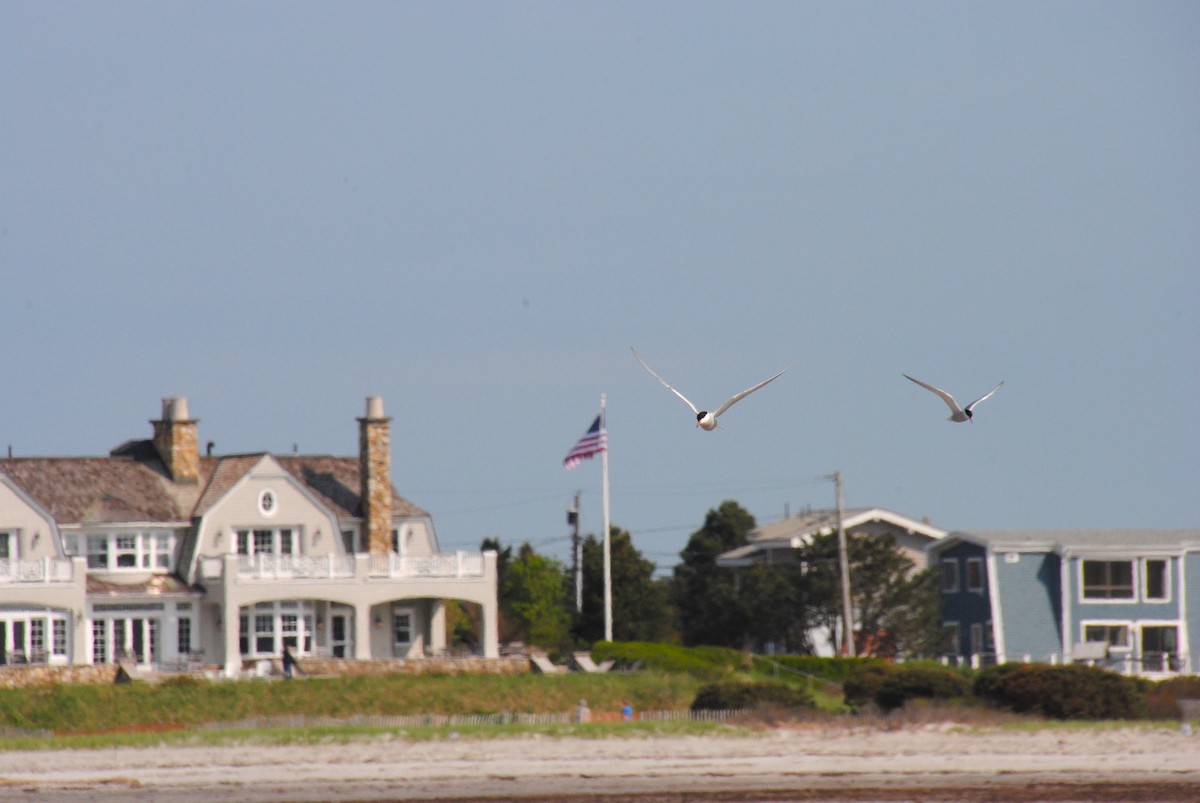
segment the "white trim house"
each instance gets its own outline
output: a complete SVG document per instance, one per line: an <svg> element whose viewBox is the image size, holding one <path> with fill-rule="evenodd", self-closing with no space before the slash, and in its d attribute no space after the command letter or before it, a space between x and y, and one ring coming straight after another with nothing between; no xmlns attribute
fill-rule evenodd
<svg viewBox="0 0 1200 803"><path fill-rule="evenodd" d="M130 661L139 666L167 668L193 663L216 664L232 676L259 659L278 657L286 644L296 655L356 659L416 659L446 650L445 606L449 599L468 603L478 611L477 653L498 657L495 553L441 552L430 515L397 494L390 481L390 422L378 397L367 398L367 415L359 419L359 456L350 458L260 453L220 456L199 453L197 421L188 417L186 398L166 398L152 440L126 442L104 458L0 458L0 663L90 664Z"/></svg>
<svg viewBox="0 0 1200 803"><path fill-rule="evenodd" d="M1196 672L1200 662L1196 644L1200 628L1200 530L1055 530L1049 531L955 532L928 547L930 564L942 567L942 619L947 635L945 660L981 664L1029 661L1060 663L1086 661L1126 673L1155 677ZM984 575L976 587L953 578L965 577L973 563Z"/></svg>

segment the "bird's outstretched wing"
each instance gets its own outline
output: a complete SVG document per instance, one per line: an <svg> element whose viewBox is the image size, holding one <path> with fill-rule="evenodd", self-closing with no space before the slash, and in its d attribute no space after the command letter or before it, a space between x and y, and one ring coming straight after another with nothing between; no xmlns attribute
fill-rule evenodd
<svg viewBox="0 0 1200 803"><path fill-rule="evenodd" d="M960 409L952 395L944 390L931 385L905 374L905 377L932 392L942 398L955 415L962 415L964 411ZM991 392L995 393L995 389Z"/></svg>
<svg viewBox="0 0 1200 803"><path fill-rule="evenodd" d="M1004 381L1000 381L994 388L984 395L967 405L965 409L966 411L970 411L978 404L992 396L1004 383Z"/></svg>
<svg viewBox="0 0 1200 803"><path fill-rule="evenodd" d="M773 376L733 396L722 405L712 414L714 418L718 417L730 408L734 404L750 394L768 384L788 370L787 367Z"/></svg>
<svg viewBox="0 0 1200 803"><path fill-rule="evenodd" d="M631 345L631 350L638 361L646 371L665 387L685 402L697 416L700 412L693 403L656 373L650 367L641 357ZM732 403L731 400L726 406Z"/></svg>

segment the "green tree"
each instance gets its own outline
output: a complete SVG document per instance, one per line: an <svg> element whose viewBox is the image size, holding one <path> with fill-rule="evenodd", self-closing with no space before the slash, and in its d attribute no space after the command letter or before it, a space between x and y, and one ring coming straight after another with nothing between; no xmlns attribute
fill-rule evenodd
<svg viewBox="0 0 1200 803"><path fill-rule="evenodd" d="M934 574L930 571L914 572L915 564L897 545L891 535L846 534L857 654L915 657L935 655L940 639L939 609L940 599ZM831 636L840 636L842 615L840 568L836 533L816 536L799 551L803 570L803 595L808 619L812 624L827 628Z"/></svg>
<svg viewBox="0 0 1200 803"><path fill-rule="evenodd" d="M802 566L797 563L772 564L758 564L739 570L736 582L741 609L745 617L745 635L750 642L760 646L771 641L779 652L802 654L812 652L808 636L808 613L803 592Z"/></svg>
<svg viewBox="0 0 1200 803"><path fill-rule="evenodd" d="M656 564L643 556L633 543L630 533L613 526L610 530L610 557L612 596L613 640L618 641L656 642L664 640L669 628L666 584L653 578ZM583 611L576 622L575 633L582 642L594 642L604 639L604 607L603 544L595 535L590 534L583 540Z"/></svg>
<svg viewBox="0 0 1200 803"><path fill-rule="evenodd" d="M558 648L568 644L570 639L570 613L566 588L566 569L558 560L536 553L528 543L523 543L516 557L508 563L501 595L516 630L527 643L549 648Z"/></svg>
<svg viewBox="0 0 1200 803"><path fill-rule="evenodd" d="M747 616L742 599L737 592L733 570L717 567L716 560L718 555L748 544L748 533L755 528L755 518L735 501L726 500L718 508L707 511L703 527L693 533L681 554L681 563L675 567L671 593L678 619L678 630L686 646L706 645L742 647L747 635Z"/></svg>

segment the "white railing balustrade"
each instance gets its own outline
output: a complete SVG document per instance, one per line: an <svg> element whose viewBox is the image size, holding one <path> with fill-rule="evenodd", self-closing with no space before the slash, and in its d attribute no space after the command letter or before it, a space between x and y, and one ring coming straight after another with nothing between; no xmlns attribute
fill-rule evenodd
<svg viewBox="0 0 1200 803"><path fill-rule="evenodd" d="M73 578L72 562L70 558L56 558L46 557L41 559L28 561L22 560L0 559L0 583L49 583L72 582Z"/></svg>
<svg viewBox="0 0 1200 803"><path fill-rule="evenodd" d="M238 576L260 579L294 578L309 579L353 578L354 574L354 561L352 556L339 556L331 553L326 555L313 556L286 554L282 555L262 554L238 556Z"/></svg>
<svg viewBox="0 0 1200 803"><path fill-rule="evenodd" d="M393 553L370 555L369 573L374 577L384 577L414 579L426 579L480 578L484 576L484 559L482 553L470 553L459 551L452 553L440 553L428 556L403 556Z"/></svg>

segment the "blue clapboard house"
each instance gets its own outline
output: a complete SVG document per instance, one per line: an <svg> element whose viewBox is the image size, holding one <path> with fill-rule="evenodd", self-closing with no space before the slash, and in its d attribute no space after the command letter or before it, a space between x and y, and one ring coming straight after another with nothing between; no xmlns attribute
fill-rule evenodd
<svg viewBox="0 0 1200 803"><path fill-rule="evenodd" d="M1045 531L954 532L926 547L930 566L940 570L942 617L945 633L944 660L980 666L1006 662L1091 663L1133 675L1157 677L1200 672L1200 530L1059 530Z"/></svg>

